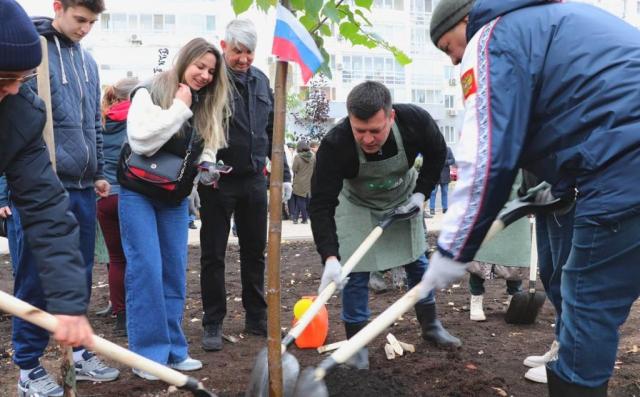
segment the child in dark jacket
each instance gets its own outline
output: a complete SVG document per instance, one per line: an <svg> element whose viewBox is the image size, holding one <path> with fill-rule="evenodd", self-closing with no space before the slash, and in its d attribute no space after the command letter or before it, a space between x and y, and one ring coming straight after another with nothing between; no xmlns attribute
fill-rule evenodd
<svg viewBox="0 0 640 397"><path fill-rule="evenodd" d="M118 160L122 146L127 134L127 118L130 105L129 95L138 84L138 80L134 78L125 78L106 88L102 101L103 132L104 176L111 185L111 190L109 196L98 199L97 208L97 217L102 230L109 255L109 269L108 274L110 299L112 306L112 312L116 317L115 331L117 335L122 336L126 335L125 297L124 278L126 261L121 243L118 210L118 197L120 189L116 176Z"/></svg>

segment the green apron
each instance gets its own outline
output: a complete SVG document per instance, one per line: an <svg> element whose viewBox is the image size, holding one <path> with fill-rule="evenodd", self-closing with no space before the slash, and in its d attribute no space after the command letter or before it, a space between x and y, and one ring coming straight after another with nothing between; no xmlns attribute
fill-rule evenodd
<svg viewBox="0 0 640 397"><path fill-rule="evenodd" d="M385 214L408 200L415 188L417 173L413 167L409 167L401 136L395 122L392 129L398 152L395 156L381 161L367 162L364 154L359 145L355 143L359 161L359 172L355 178L345 180L339 198L339 204L336 210L335 218L341 258L346 261L378 223ZM353 272L366 272L386 270L413 262L427 250L422 212L410 220L398 221L387 228L378 240L355 268Z"/></svg>

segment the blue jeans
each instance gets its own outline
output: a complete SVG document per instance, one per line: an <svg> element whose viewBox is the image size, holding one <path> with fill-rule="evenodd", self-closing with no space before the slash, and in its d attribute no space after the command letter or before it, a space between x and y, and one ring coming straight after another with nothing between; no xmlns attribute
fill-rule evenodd
<svg viewBox="0 0 640 397"><path fill-rule="evenodd" d="M368 320L371 314L368 304L368 287L370 272L357 272L349 274L349 280L342 292L342 320L347 323L360 323ZM404 266L407 277L408 284L410 289L420 282L424 273L428 266L428 260L426 255L421 255L417 260ZM434 293L432 290L427 297L419 301L418 304L435 303Z"/></svg>
<svg viewBox="0 0 640 397"><path fill-rule="evenodd" d="M547 214L549 215L541 215L536 217L536 235L537 241L538 261L540 272L540 278L544 286L547 296L553 305L556 311L556 324L555 331L557 340L562 324L561 320L562 306L561 286L562 272L563 267L567 261L571 249L573 232L574 215L575 207L574 209L563 215Z"/></svg>
<svg viewBox="0 0 640 397"><path fill-rule="evenodd" d="M440 184L436 184L436 185L431 193L429 202L431 211L435 211L436 201L436 197L438 186L440 186L441 194L441 202L442 208L445 212L448 208L448 189L449 183L444 183Z"/></svg>
<svg viewBox="0 0 640 397"><path fill-rule="evenodd" d="M23 233L18 210L11 202L11 208L13 215L8 220L8 237L14 275L14 295L18 298L39 308L46 309L46 303L40 281L37 264ZM91 293L92 272L95 244L96 212L96 202L94 189L89 189L68 191L70 202L69 210L75 215L80 227L80 248L87 271L87 289ZM12 341L15 352L12 360L22 369L32 369L39 365L39 359L43 354L49 340L49 332L14 316L13 320Z"/></svg>
<svg viewBox="0 0 640 397"><path fill-rule="evenodd" d="M548 364L550 369L564 381L586 387L599 387L609 379L613 371L619 340L618 329L625 321L634 302L640 294L640 215L636 215L612 224L597 224L593 220L575 219L572 248L568 260L563 269L561 289L562 299L562 326L559 336L560 347L558 360Z"/></svg>
<svg viewBox="0 0 640 397"><path fill-rule="evenodd" d="M177 205L170 205L121 187L119 198L119 209L121 238L127 264L125 278L127 324L129 349L161 364L176 363L188 358L188 345L181 326L186 296L186 282L188 227L188 199Z"/></svg>

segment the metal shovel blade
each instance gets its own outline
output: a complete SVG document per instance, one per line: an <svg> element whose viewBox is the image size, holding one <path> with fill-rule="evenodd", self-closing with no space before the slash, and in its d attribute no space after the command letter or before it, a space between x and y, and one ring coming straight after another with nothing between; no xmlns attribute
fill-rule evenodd
<svg viewBox="0 0 640 397"><path fill-rule="evenodd" d="M312 367L308 367L302 372L295 386L293 397L328 397L329 393L328 389L323 379L316 379L316 368Z"/></svg>
<svg viewBox="0 0 640 397"><path fill-rule="evenodd" d="M541 308L544 303L546 296L544 292L539 291L533 292L523 291L514 294L510 304L505 315L505 321L510 324L530 324L534 323Z"/></svg>
<svg viewBox="0 0 640 397"><path fill-rule="evenodd" d="M247 397L269 397L268 351L264 347L257 356L256 362L252 371L249 385L245 395ZM283 390L284 397L290 397L294 395L294 388L300 372L300 367L298 361L292 354L285 352L282 356Z"/></svg>

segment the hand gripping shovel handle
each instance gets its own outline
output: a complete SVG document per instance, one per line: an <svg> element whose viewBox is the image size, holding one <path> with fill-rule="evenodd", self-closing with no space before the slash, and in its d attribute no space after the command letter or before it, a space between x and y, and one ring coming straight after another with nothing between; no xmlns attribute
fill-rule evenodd
<svg viewBox="0 0 640 397"><path fill-rule="evenodd" d="M409 219L420 213L420 208L415 208L408 212L401 212L396 209L385 215L356 250L342 267L341 272L340 281L344 280L351 272L382 234L385 229L397 220L402 220ZM282 341L282 352L299 337L322 307L336 291L337 287L336 282L331 282L320 293L293 328L289 332Z"/></svg>
<svg viewBox="0 0 640 397"><path fill-rule="evenodd" d="M171 384L183 389L191 391L196 396L214 396L213 394L205 390L202 384L197 380L139 355L96 335L93 336L94 344L93 350L102 355L133 368L137 368L156 376L167 383ZM4 311L36 325L53 333L57 326L58 322L54 316L0 290L0 310Z"/></svg>

